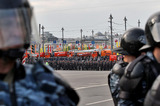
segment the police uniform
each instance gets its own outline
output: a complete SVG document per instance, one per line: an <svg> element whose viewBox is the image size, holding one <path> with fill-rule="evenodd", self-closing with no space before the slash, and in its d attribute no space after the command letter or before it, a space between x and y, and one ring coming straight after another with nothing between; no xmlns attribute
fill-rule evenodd
<svg viewBox="0 0 160 106"><path fill-rule="evenodd" d="M160 75L159 75L154 82L151 89L149 90L145 98L144 105L145 106L160 106L160 97L159 99L160 93Z"/></svg>
<svg viewBox="0 0 160 106"><path fill-rule="evenodd" d="M79 98L76 92L65 82L60 79L53 70L50 66L48 66L44 65L39 62L33 65L28 65L28 64L24 66L19 63L16 63L16 64L12 70L3 78L1 76L0 87L0 105L11 106L27 106L25 105L34 106L76 106L79 100Z"/></svg>
<svg viewBox="0 0 160 106"><path fill-rule="evenodd" d="M115 105L117 106L119 98L118 100L118 98L120 89L119 85L119 81L121 77L124 73L125 67L126 67L128 63L126 63L122 61L118 61L113 67L109 75L108 76L108 82L112 97Z"/></svg>
<svg viewBox="0 0 160 106"><path fill-rule="evenodd" d="M146 37L144 35L144 30L139 28L132 28L128 30L123 34L123 36L121 38L121 44L120 44L121 46L117 48L113 49L113 51L119 53L123 55L128 55L128 57L126 57L126 62L132 62L132 60L140 55L142 53L138 50L145 44L145 39L141 39ZM113 100L115 104L115 105L119 105L121 106L121 105L130 106L130 104L125 105L127 104L124 103L124 104L119 103L121 102L121 98L119 98L121 94L121 88L120 84L121 84L120 82L123 77L121 76L124 74L124 70L127 68L127 64L129 64L121 60L120 62L115 64L115 61L112 62L111 60L109 63L109 69L113 68L112 69L111 74L110 73L109 80L110 81L109 83ZM125 88L127 86L129 86L124 84ZM130 80L129 78L127 81ZM131 84L133 83L128 83Z"/></svg>
<svg viewBox="0 0 160 106"><path fill-rule="evenodd" d="M160 69L159 65L156 60L152 53L150 51L146 53L146 55L139 56L139 57L135 59L132 63L128 65L123 76L120 81L120 88L121 88L119 96L120 98L119 105L134 105L138 106L143 105L144 99L146 94L152 85L152 84L157 76L159 75L159 71L158 70Z"/></svg>

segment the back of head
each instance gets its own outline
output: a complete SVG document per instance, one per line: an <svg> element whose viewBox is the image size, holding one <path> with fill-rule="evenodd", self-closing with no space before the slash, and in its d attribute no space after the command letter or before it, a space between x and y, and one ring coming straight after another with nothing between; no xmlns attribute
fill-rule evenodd
<svg viewBox="0 0 160 106"><path fill-rule="evenodd" d="M150 46L154 47L158 45L160 42L160 12L158 12L150 16L146 23L145 29L146 39L147 37L147 42Z"/></svg>
<svg viewBox="0 0 160 106"><path fill-rule="evenodd" d="M133 28L128 30L123 34L123 35L121 39L120 47L123 48L124 51L126 51L126 54L124 55L128 55L139 56L140 54L139 49L146 43L146 39L144 34L144 30L139 28Z"/></svg>
<svg viewBox="0 0 160 106"><path fill-rule="evenodd" d="M17 8L26 7L30 7L28 0L0 0L1 4L0 2L0 9L10 9Z"/></svg>

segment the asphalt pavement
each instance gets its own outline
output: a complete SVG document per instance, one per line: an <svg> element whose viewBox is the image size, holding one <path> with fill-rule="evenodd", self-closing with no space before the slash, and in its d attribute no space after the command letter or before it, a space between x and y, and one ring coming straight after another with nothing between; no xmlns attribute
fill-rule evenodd
<svg viewBox="0 0 160 106"><path fill-rule="evenodd" d="M108 77L109 71L83 71L71 70L73 71L67 70L56 70L64 79L68 81L71 86L76 90L80 97L80 101L78 105L79 106L114 106L111 96L110 91L108 85Z"/></svg>

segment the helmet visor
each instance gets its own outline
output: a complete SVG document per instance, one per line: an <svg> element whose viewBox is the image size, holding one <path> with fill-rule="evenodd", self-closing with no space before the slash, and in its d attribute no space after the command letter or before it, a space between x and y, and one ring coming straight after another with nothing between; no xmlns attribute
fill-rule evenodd
<svg viewBox="0 0 160 106"><path fill-rule="evenodd" d="M160 22L156 23L155 23L152 28L151 31L151 32L153 36L154 41L159 42L160 42Z"/></svg>
<svg viewBox="0 0 160 106"><path fill-rule="evenodd" d="M129 53L121 47L117 47L119 48L114 48L113 51L114 52L124 55L129 55Z"/></svg>
<svg viewBox="0 0 160 106"><path fill-rule="evenodd" d="M0 49L12 47L19 45L30 44L31 39L38 42L39 41L38 37L39 38L37 31L33 31L37 29L35 27L33 30L32 25L33 27L32 21L33 23L32 9L30 8L21 8L17 9L9 9L5 10L5 9L0 10ZM35 33L30 33L33 32Z"/></svg>
<svg viewBox="0 0 160 106"><path fill-rule="evenodd" d="M144 51L150 49L152 47L150 45L146 44L147 45L143 45L139 50L140 51Z"/></svg>

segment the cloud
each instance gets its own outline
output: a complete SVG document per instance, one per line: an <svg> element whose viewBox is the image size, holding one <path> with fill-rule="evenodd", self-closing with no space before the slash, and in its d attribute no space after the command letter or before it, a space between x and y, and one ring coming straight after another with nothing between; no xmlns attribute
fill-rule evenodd
<svg viewBox="0 0 160 106"><path fill-rule="evenodd" d="M153 13L159 10L160 10L159 4L160 2L159 0L145 0L141 1L137 0L132 1L124 0L30 0L31 5L34 7L35 12L37 20L37 22L41 23L41 24L45 25L46 29L47 30L51 30L58 31L63 27L64 27L66 32L67 28L70 30L75 30L75 27L79 35L79 29L90 29L94 29L95 31L101 29L105 29L103 30L108 31L109 29L108 20L109 22L109 16L111 13L114 18L113 17L113 21L119 24L113 24L114 31L115 31L119 32L124 30L124 25L119 25L125 22L123 20L126 15L127 19L127 24L128 22L127 29L131 26L137 26L137 22L139 18L141 22L141 27L144 28L145 23L148 17ZM74 35L75 31L71 31L69 35ZM101 26L95 24L98 23L102 23ZM52 27L54 27L49 29L49 28L46 27ZM121 30L116 30L116 29L120 29Z"/></svg>
<svg viewBox="0 0 160 106"><path fill-rule="evenodd" d="M75 4L76 3L71 1L73 0L29 0L31 1L31 5L38 11L36 12L41 12L54 11L66 9L74 6Z"/></svg>

